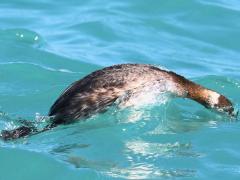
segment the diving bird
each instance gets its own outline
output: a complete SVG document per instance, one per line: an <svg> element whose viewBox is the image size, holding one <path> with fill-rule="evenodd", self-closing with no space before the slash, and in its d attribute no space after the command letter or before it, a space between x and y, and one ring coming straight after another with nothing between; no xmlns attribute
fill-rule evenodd
<svg viewBox="0 0 240 180"><path fill-rule="evenodd" d="M154 95L157 95L163 92L167 92L177 97L188 98L193 100L201 104L207 108L222 112L232 116L234 115L234 110L233 105L229 99L215 91L204 87L187 79L186 78L171 71L161 69L152 65L142 64L121 64L119 65L115 65L98 70L71 84L59 97L51 107L48 115L52 118L51 123L41 130L37 130L34 126L24 126L11 130L2 130L1 135L2 139L7 140L14 139L42 132L53 128L60 124L67 124L77 120L81 120L94 114L105 110L109 106L110 106L118 100L121 99L120 103L127 106L131 105L134 106L139 102L133 99L138 96L139 96L144 89L153 90L154 88Z"/></svg>

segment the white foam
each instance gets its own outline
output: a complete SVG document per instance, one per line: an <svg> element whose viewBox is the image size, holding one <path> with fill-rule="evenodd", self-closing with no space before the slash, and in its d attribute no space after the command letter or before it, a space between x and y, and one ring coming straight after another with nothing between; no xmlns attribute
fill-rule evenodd
<svg viewBox="0 0 240 180"><path fill-rule="evenodd" d="M164 104L168 101L169 97L167 94L167 92L176 92L177 90L175 85L171 81L161 80L163 81L150 82L139 87L138 88L131 91L129 92L131 93L127 93L122 97L121 97L119 101L120 101L119 106L122 107L130 107L128 106L140 107L153 104Z"/></svg>

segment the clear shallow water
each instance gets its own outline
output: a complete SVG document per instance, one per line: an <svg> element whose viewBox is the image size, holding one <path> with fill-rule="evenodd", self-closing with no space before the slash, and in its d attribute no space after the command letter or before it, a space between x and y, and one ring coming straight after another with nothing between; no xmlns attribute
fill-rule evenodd
<svg viewBox="0 0 240 180"><path fill-rule="evenodd" d="M218 91L224 94L234 102L235 107L239 109L240 71L239 59L240 41L239 31L240 23L240 6L238 1L234 0L229 1L217 0L207 1L203 0L157 1L147 1L139 0L115 2L111 1L58 1L44 0L40 2L35 2L27 0L17 1L9 1L1 0L0 6L0 109L2 113L0 119L0 129L16 127L18 117L35 120L35 113L46 115L50 106L62 91L72 82L99 68L109 65L129 62L136 63L148 63L162 66L185 76L201 84ZM240 145L239 141L240 127L238 122L205 109L193 101L178 99L170 99L165 104L137 109L118 110L113 107L107 112L93 117L86 121L55 129L51 131L13 142L0 142L0 180L17 179L125 179L156 179L170 177L194 179L238 179L240 175Z"/></svg>

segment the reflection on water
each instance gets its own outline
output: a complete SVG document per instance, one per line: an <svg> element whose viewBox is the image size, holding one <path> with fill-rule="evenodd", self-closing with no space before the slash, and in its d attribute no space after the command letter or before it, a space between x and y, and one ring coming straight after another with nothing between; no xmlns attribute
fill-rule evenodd
<svg viewBox="0 0 240 180"><path fill-rule="evenodd" d="M224 123L229 122L229 118L208 110L193 101L181 99L175 99L165 94L160 94L159 98L156 98L154 103L144 103L138 106L123 107L119 107L117 103L101 114L97 114L87 119L82 120L73 124L60 126L50 131L38 134L38 135L8 143L0 143L6 147L24 149L49 154L56 159L70 167L79 169L91 169L105 176L114 178L139 179L153 179L173 177L187 177L194 178L198 175L200 170L198 164L209 156L208 150L196 143L195 139L200 137L204 143L207 138L201 138L203 130L209 129L218 131ZM1 128L11 129L20 125L33 124L41 129L49 122L51 118L38 113L29 121L10 114L2 112L0 115L1 120L0 123Z"/></svg>
<svg viewBox="0 0 240 180"><path fill-rule="evenodd" d="M202 128L207 126L218 128L218 121L209 119L208 120L202 119L203 115L194 115L184 110L180 111L178 106L172 105L170 101L167 106L153 106L144 107L146 110L130 108L118 110L116 106L102 114L96 115L85 121L66 126L62 126L46 133L40 134L31 138L30 137L22 141L18 141L14 146L19 148L28 149L39 152L45 151L63 162L65 162L72 167L80 169L90 169L95 170L102 174L115 178L138 179L153 179L173 177L196 177L199 169L187 164L178 164L181 159L185 161L192 159L198 160L207 156L206 152L201 152L193 143L191 139L184 141L178 138L180 133L197 132ZM36 114L36 123L44 123L44 116ZM169 115L168 112L171 107L175 107L176 117ZM184 120L180 121L178 116L183 116ZM135 116L137 120L131 120ZM171 140L166 138L172 136ZM176 165L172 162L176 161ZM182 107L185 106L183 102Z"/></svg>
<svg viewBox="0 0 240 180"><path fill-rule="evenodd" d="M148 159L161 157L162 158L167 158L175 156L180 156L197 157L201 157L202 155L203 154L199 153L193 151L190 143L181 143L177 142L173 143L163 143L165 144L159 143L150 143L139 140L135 141L131 141L126 143L127 152L132 153L136 155L146 156Z"/></svg>
<svg viewBox="0 0 240 180"><path fill-rule="evenodd" d="M89 160L76 156L69 156L67 160L65 161L67 162L73 165L74 165L75 168L90 168L102 171L105 171L110 169L114 167L115 166L116 166L115 164L108 161L94 161Z"/></svg>
<svg viewBox="0 0 240 180"><path fill-rule="evenodd" d="M52 152L55 153L66 153L66 154L71 152L72 149L81 148L86 148L90 146L89 144L65 144L67 145L62 145L55 147L57 148L52 149Z"/></svg>
<svg viewBox="0 0 240 180"><path fill-rule="evenodd" d="M169 135L176 135L176 131L181 132L187 132L189 127L184 129L174 125L174 119L170 120L166 119L167 108L172 106L144 106L145 110L137 108L117 109L117 107L112 107L107 112L92 117L84 122L77 123L68 127L61 128L56 131L67 131L71 133L60 140L65 142L51 149L51 154L61 159L76 168L87 168L94 169L109 176L117 178L138 179L143 179L165 177L194 177L198 170L187 165L178 167L170 167L166 166L166 161L171 161L179 158L190 159L201 159L207 155L202 152L198 152L190 140L183 142L176 139L170 142L165 138ZM205 121L194 126L190 131L196 131L208 123ZM132 117L136 117L137 121L132 121ZM155 142L148 141L156 137ZM187 123L191 124L192 119ZM80 142L70 144L70 142ZM103 156L97 156L98 153ZM100 152L105 152L104 155ZM163 117L160 116L165 113ZM96 154L92 154L94 151Z"/></svg>
<svg viewBox="0 0 240 180"><path fill-rule="evenodd" d="M138 164L131 166L128 168L114 168L110 170L112 171L107 172L107 174L113 177L119 178L136 179L155 179L162 178L181 177L194 177L196 172L195 170L187 169L172 169L168 170L160 169L157 167L151 164L143 163L145 164Z"/></svg>
<svg viewBox="0 0 240 180"><path fill-rule="evenodd" d="M240 5L239 0L210 0L165 1L150 0L112 1L108 0L100 1L95 0L83 1L70 0L66 1L45 0L41 1L20 0L1 0L0 15L0 110L7 113L0 112L0 129L12 129L23 124L33 123L39 128L44 127L48 122L43 115L47 115L50 107L55 100L68 85L93 71L109 65L124 63L138 63L153 64L166 68L227 96L233 102L236 109L240 109L240 71L239 58L240 42L239 29ZM239 144L240 130L239 122L232 119L210 111L190 100L165 98L166 102L156 99L153 93L164 87L148 88L140 96L133 96L132 103L142 106L123 109L116 107L109 108L105 113L95 115L88 119L69 125L60 126L52 130L19 140L8 142L4 142L0 140L0 179L6 180L10 179L39 180L46 179L57 180L100 179L180 179L175 177L188 177L188 179L239 179L240 143ZM36 111L40 114L35 117ZM5 153L1 151L6 148Z"/></svg>

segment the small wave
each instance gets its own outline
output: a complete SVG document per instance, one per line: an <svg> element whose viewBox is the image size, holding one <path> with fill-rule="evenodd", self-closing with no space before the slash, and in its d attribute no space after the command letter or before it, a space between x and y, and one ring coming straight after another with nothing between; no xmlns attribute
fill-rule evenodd
<svg viewBox="0 0 240 180"><path fill-rule="evenodd" d="M103 23L98 21L94 21L90 22L85 22L77 24L74 25L69 28L76 30L80 30L80 31L85 34L96 38L96 37L104 41L115 41L120 39L119 35L115 32L114 31L107 23Z"/></svg>
<svg viewBox="0 0 240 180"><path fill-rule="evenodd" d="M210 5L223 8L231 10L236 11L236 12L240 10L240 8L239 4L237 0L227 0L229 1L220 0L215 2L211 2L206 0L200 0L201 3Z"/></svg>
<svg viewBox="0 0 240 180"><path fill-rule="evenodd" d="M26 29L22 29L18 28L20 29L10 29L0 30L0 36L1 40L8 41L18 42L21 43L29 45L36 47L40 47L44 45L45 43L45 42L41 35L33 31Z"/></svg>
<svg viewBox="0 0 240 180"><path fill-rule="evenodd" d="M17 62L6 62L0 63L0 65L6 65L17 64L28 65L32 65L38 67L40 67L42 69L55 72L69 73L73 74L78 73L76 74L81 74L83 73L79 72L72 71L68 69L61 69L63 68L58 69L43 65L35 63L27 62L19 61L15 61Z"/></svg>

